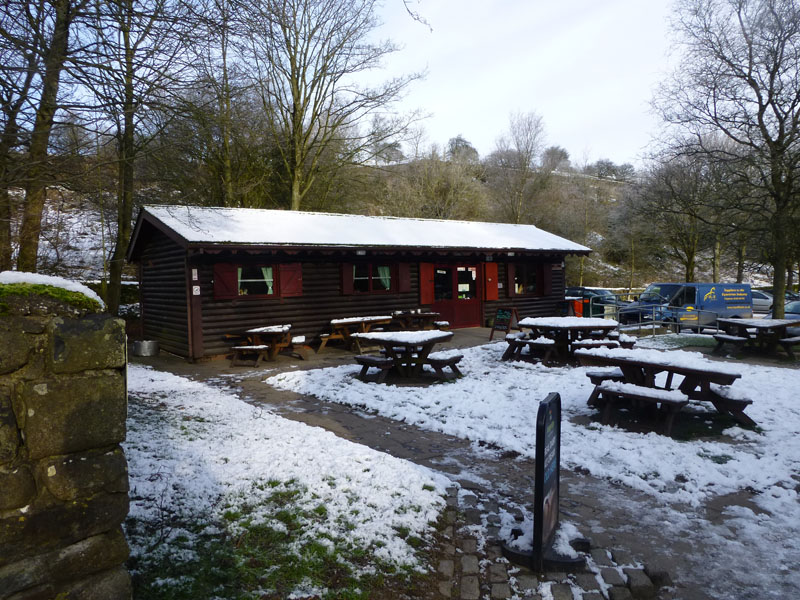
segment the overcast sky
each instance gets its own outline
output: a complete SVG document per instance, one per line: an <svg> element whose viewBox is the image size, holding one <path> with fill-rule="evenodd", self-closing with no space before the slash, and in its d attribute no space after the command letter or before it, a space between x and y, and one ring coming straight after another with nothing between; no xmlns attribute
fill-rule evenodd
<svg viewBox="0 0 800 600"><path fill-rule="evenodd" d="M424 122L429 142L443 145L459 134L472 143L483 157L493 150L497 137L508 129L509 113L536 111L544 120L548 145L564 146L575 166L602 158L640 166L642 154L659 123L648 107L656 85L668 72L670 0L420 0L412 6L429 22L432 31L407 16L402 0L385 0L380 34L404 46L387 64L387 74L427 70L427 78L414 83L402 106L421 109L433 115Z"/></svg>

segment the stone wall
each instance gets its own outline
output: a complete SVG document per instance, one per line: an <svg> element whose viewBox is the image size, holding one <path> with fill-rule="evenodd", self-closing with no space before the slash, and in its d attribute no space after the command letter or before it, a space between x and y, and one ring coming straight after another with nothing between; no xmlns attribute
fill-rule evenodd
<svg viewBox="0 0 800 600"><path fill-rule="evenodd" d="M120 525L128 513L128 469L120 444L124 440L127 405L125 328L123 321L104 314L96 314L55 301L20 297L0 302L0 598L18 600L58 599L63 600L110 600L131 598L130 578L123 566L129 551Z"/></svg>

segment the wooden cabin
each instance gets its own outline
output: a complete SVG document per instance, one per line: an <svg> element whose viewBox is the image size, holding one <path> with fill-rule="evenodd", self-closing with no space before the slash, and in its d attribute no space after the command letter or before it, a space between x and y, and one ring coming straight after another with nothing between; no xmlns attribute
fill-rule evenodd
<svg viewBox="0 0 800 600"><path fill-rule="evenodd" d="M139 212L127 259L138 264L143 337L159 341L161 349L192 360L226 353L230 345L224 335L273 324L292 324L292 332L312 339L330 331L330 319L354 316L386 315L398 310L424 308L439 312L452 328L486 326L500 307L515 307L520 317L557 315L564 297L564 257L568 254L588 254L590 249L529 225L521 225L248 209L173 206L146 206Z"/></svg>

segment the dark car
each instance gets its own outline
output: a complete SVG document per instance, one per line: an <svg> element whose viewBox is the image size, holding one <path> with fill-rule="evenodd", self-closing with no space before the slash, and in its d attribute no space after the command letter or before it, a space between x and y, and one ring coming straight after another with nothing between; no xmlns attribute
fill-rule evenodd
<svg viewBox="0 0 800 600"><path fill-rule="evenodd" d="M784 310L784 319L800 319L800 300L786 303ZM787 329L787 335L791 337L800 336L800 327L791 327ZM771 310L766 316L766 318L773 318L773 313Z"/></svg>
<svg viewBox="0 0 800 600"><path fill-rule="evenodd" d="M795 292L790 290L785 290L785 302L790 302L800 300L800 293ZM763 291L767 291L770 295L774 295L772 289L767 289Z"/></svg>
<svg viewBox="0 0 800 600"><path fill-rule="evenodd" d="M605 316L605 306L624 306L628 302L621 301L611 290L600 288L578 287L568 287L565 291L565 297L568 299L583 299L584 312L583 316L600 317Z"/></svg>

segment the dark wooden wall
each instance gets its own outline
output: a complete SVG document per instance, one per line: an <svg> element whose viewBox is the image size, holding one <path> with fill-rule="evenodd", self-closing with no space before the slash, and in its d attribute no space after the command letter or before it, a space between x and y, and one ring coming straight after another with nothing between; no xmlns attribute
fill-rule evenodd
<svg viewBox="0 0 800 600"><path fill-rule="evenodd" d="M200 267L204 348L202 353L206 356L222 354L228 351L230 344L223 339L225 334L244 331L250 328L280 324L291 324L294 335L306 335L309 341L320 334L330 332L330 320L349 316L390 315L392 311L419 307L418 280L418 268L416 264L411 264L411 292L367 295L341 295L341 267L339 262L309 262L303 261L303 295L298 297L268 299L243 297L231 300L215 300L213 293L213 265L204 265Z"/></svg>
<svg viewBox="0 0 800 600"><path fill-rule="evenodd" d="M144 338L158 341L162 349L180 356L189 357L186 276L186 255L183 249L163 235L153 235L143 249L140 261L140 298Z"/></svg>

